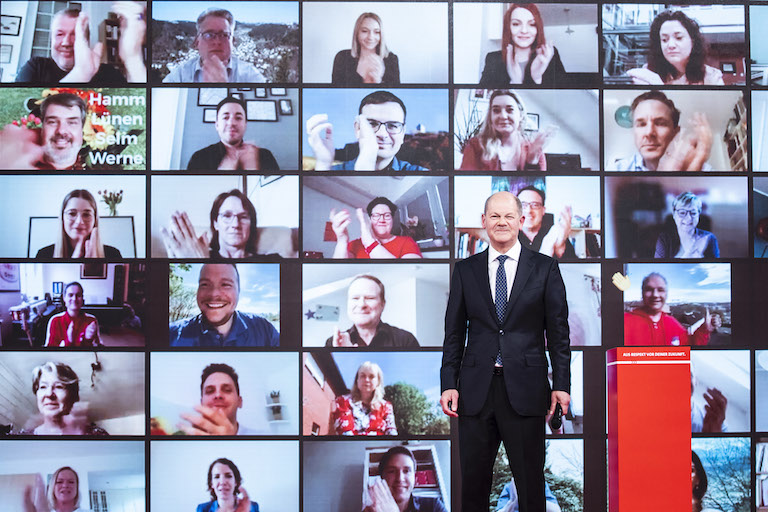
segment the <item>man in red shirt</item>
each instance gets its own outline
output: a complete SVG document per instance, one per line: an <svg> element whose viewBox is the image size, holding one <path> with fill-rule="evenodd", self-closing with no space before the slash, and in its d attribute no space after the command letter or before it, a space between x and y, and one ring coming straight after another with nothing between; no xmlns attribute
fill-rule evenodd
<svg viewBox="0 0 768 512"><path fill-rule="evenodd" d="M642 292L643 306L624 314L624 340L626 346L635 345L657 346L674 345L704 345L708 344L711 332L721 326L722 322L720 315L711 315L707 309L704 321L691 335L674 317L663 311L666 304L668 283L663 275L653 272L645 277L642 282Z"/></svg>

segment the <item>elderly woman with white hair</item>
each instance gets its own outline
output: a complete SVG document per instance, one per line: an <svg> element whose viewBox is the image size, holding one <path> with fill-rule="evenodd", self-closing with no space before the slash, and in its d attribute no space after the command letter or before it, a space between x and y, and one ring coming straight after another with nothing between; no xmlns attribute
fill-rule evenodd
<svg viewBox="0 0 768 512"><path fill-rule="evenodd" d="M672 230L668 229L662 232L657 239L654 258L719 258L720 254L717 238L714 234L697 227L702 209L702 202L700 198L691 192L683 192L673 200L673 217L676 229Z"/></svg>
<svg viewBox="0 0 768 512"><path fill-rule="evenodd" d="M398 435L392 404L384 399L383 373L378 364L367 361L360 365L356 373L351 393L337 397L334 403L334 409L332 413L332 430L334 434L351 436L362 435L370 436L385 435Z"/></svg>
<svg viewBox="0 0 768 512"><path fill-rule="evenodd" d="M88 422L84 408L73 408L79 400L79 378L69 365L49 361L33 369L32 391L36 396L37 407L42 418L42 423L33 428L20 430L19 434L26 435L81 435L102 436L109 435L107 431L92 422Z"/></svg>

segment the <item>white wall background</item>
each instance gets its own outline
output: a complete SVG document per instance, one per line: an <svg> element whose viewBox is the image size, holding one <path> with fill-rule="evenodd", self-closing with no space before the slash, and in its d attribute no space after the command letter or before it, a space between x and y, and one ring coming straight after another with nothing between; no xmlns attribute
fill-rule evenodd
<svg viewBox="0 0 768 512"><path fill-rule="evenodd" d="M559 130L547 143L544 149L545 153L562 154L567 153L580 155L582 168L599 171L599 109L598 90L516 90L525 105L526 113L535 113L539 115L539 129L543 130L550 125L556 126ZM458 132L475 103L478 110L479 120L484 119L489 103L487 99L474 101L474 89L459 90L455 104L454 119L454 130ZM456 170L460 167L463 155L454 144L454 163Z"/></svg>
<svg viewBox="0 0 768 512"><path fill-rule="evenodd" d="M756 352L755 360L756 364L755 372L756 406L756 431L764 431L768 430L768 350L760 350Z"/></svg>
<svg viewBox="0 0 768 512"><path fill-rule="evenodd" d="M193 511L199 504L211 501L207 488L207 473L209 465L217 458L228 458L237 466L242 476L242 485L247 491L251 500L257 502L261 511L299 512L299 441L252 441L198 441L194 442L152 441L150 449L151 467L150 485L152 490L150 506L151 510L176 511Z"/></svg>
<svg viewBox="0 0 768 512"><path fill-rule="evenodd" d="M263 434L298 435L299 405L298 378L298 354L292 353L178 353L156 352L151 354L150 389L151 417L162 416L168 420L168 426L173 429L177 423L188 424L177 415L181 412L197 414L192 407L201 403L200 380L203 369L211 363L222 363L230 365L237 372L243 405L238 411L237 420L243 426ZM272 417L266 404L272 403L269 395L272 390L280 391L280 403L285 404L282 409L284 423L270 423Z"/></svg>
<svg viewBox="0 0 768 512"><path fill-rule="evenodd" d="M703 407L707 404L703 395L709 388L715 388L722 392L728 401L725 416L728 432L750 432L750 375L749 366L750 354L748 350L720 350L716 351L691 351L691 366L697 381L692 394L692 401Z"/></svg>
<svg viewBox="0 0 768 512"><path fill-rule="evenodd" d="M478 83L484 67L486 55L490 52L500 50L503 25L503 17L506 4L498 3L471 3L457 3L453 5L454 13L454 83ZM584 4L538 4L545 27L545 34L547 41L553 43L558 51L566 71L571 73L580 72L598 72L597 6ZM566 18L562 10L566 7L570 9L569 15L574 22L569 26L574 33L566 34ZM549 12L558 13L557 17L547 15Z"/></svg>
<svg viewBox="0 0 768 512"><path fill-rule="evenodd" d="M752 91L752 98L751 106L752 116L752 155L754 170L763 172L768 171L768 91Z"/></svg>
<svg viewBox="0 0 768 512"><path fill-rule="evenodd" d="M108 208L100 199L97 191L105 189L111 191L123 190L123 200L118 206L118 216L134 216L137 257L144 258L146 253L146 180L145 176L113 175L66 175L41 177L33 175L16 176L7 175L0 177L0 222L4 224L3 234L4 240L0 247L0 257L26 257L29 231L29 217L59 217L61 213L62 200L71 190L85 188L97 199L100 217L108 216ZM35 248L31 254L35 254L39 248ZM49 243L54 243L56 239L51 239Z"/></svg>
<svg viewBox="0 0 768 512"><path fill-rule="evenodd" d="M143 441L77 441L61 440L55 441L55 450L52 443L35 440L0 441L0 475L13 475L39 473L44 483L54 471L63 466L70 466L77 472L79 479L79 489L82 507L87 509L89 505L88 491L107 490L132 490L130 500L134 510L145 510L145 450ZM13 511L22 509L8 506L5 510ZM103 476L110 474L109 485ZM2 507L10 504L5 500Z"/></svg>
<svg viewBox="0 0 768 512"><path fill-rule="evenodd" d="M381 318L383 322L407 330L415 336L421 346L443 346L443 322L449 287L449 267L444 264L393 264L378 263L365 265L353 264L326 265L322 264L304 264L303 269L303 310L316 309L318 305L339 307L339 321L332 321L303 318L304 346L315 347L324 346L328 337L332 336L335 328L346 331L352 324L347 313L347 289L354 276L363 273L373 275L381 280L385 288L386 305Z"/></svg>
<svg viewBox="0 0 768 512"><path fill-rule="evenodd" d="M726 145L723 140L728 120L734 116L733 111L736 104L743 93L739 91L696 91L664 90L665 95L674 102L677 109L681 111L680 124L681 128L685 128L693 113L700 112L705 114L712 130L712 150L708 161L715 171L726 171L730 170ZM617 108L624 105L630 106L633 100L645 91L637 90L606 90L603 94L603 106L605 170L616 170L615 161L621 158L631 157L636 151L632 130L618 126L614 117ZM753 121L753 127L759 124Z"/></svg>
<svg viewBox="0 0 768 512"><path fill-rule="evenodd" d="M303 82L330 83L335 55L341 50L350 49L355 23L360 14L367 12L376 13L382 20L384 38L389 50L398 56L401 83L446 83L448 79L448 9L446 3L364 2L308 2L303 4Z"/></svg>

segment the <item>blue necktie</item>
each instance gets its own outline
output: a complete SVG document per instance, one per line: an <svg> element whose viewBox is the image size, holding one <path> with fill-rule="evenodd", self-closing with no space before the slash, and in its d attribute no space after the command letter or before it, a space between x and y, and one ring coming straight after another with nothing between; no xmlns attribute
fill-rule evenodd
<svg viewBox="0 0 768 512"><path fill-rule="evenodd" d="M504 264L508 256L504 255L500 255L496 258L499 262L499 266L496 275L495 303L496 311L499 322L503 322L507 305L507 279ZM495 363L496 366L502 366L502 358L501 351L499 348Z"/></svg>

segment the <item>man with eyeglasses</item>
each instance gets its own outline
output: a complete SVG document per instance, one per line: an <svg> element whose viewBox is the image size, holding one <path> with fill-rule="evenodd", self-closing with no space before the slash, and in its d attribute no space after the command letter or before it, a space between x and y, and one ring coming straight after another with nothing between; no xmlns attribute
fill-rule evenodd
<svg viewBox="0 0 768 512"><path fill-rule="evenodd" d="M545 192L533 186L526 186L516 194L522 205L524 216L524 222L518 234L518 238L522 245L529 249L558 259L577 258L574 248L569 239L571 230L572 208L567 205L562 209L556 223L552 214L547 214L545 206Z"/></svg>
<svg viewBox="0 0 768 512"><path fill-rule="evenodd" d="M259 147L253 143L244 141L245 132L247 128L246 109L244 101L229 95L217 105L217 116L215 125L220 141L195 152L188 163L187 170L201 171L220 170L238 170L279 171L279 166L272 153L267 149Z"/></svg>
<svg viewBox="0 0 768 512"><path fill-rule="evenodd" d="M358 157L333 165L336 154L332 133L333 127L326 114L315 114L307 122L308 140L316 159L315 170L402 171L427 171L427 168L398 159L397 155L404 141L406 109L402 100L388 91L375 91L362 99L359 108L359 113L354 122L355 132L359 147Z"/></svg>
<svg viewBox="0 0 768 512"><path fill-rule="evenodd" d="M676 107L673 101L661 91L656 90L646 92L636 97L631 104L632 126L634 141L637 151L633 156L616 160L608 170L629 171L712 171L712 167L707 162L711 151L713 135L705 115L697 112L693 114L685 130L681 130L680 123L681 112Z"/></svg>
<svg viewBox="0 0 768 512"><path fill-rule="evenodd" d="M88 83L92 85L107 86L125 85L130 82L147 82L147 71L143 56L143 47L146 30L145 11L145 2L118 1L112 4L110 11L118 15L120 24L117 50L123 71L112 65L100 62L104 48L101 42L91 48L90 42L89 17L79 9L68 8L55 13L50 23L50 57L35 56L29 59L21 68L15 82L43 83Z"/></svg>
<svg viewBox="0 0 768 512"><path fill-rule="evenodd" d="M232 55L234 43L234 34L236 23L231 12L220 8L209 8L200 14L197 20L197 34L193 42L193 47L198 50L199 56L182 63L173 68L163 81L167 83L198 83L202 82L215 83L231 82L236 83L262 83L266 81L265 77L251 64Z"/></svg>
<svg viewBox="0 0 768 512"><path fill-rule="evenodd" d="M201 313L197 316L172 323L169 327L169 339L171 347L279 347L279 332L265 319L253 314L236 311L240 289L240 278L235 264L204 264L200 270L197 294L197 303Z"/></svg>

